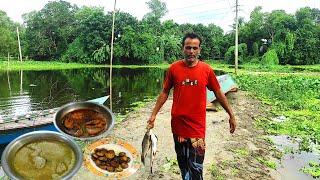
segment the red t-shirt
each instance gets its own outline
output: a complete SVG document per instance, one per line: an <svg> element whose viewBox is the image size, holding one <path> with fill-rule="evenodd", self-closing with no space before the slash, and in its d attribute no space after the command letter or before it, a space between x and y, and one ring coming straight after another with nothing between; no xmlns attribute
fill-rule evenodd
<svg viewBox="0 0 320 180"><path fill-rule="evenodd" d="M171 122L171 126L173 134L186 138L205 138L206 112L206 86L210 90L214 91L218 91L220 87L213 70L209 65L203 62L199 61L197 65L193 67L189 67L182 61L184 60L179 60L171 65L167 72L165 80L163 84L163 91L169 92L172 87L174 88L173 93L173 103L171 113L172 118Z"/></svg>

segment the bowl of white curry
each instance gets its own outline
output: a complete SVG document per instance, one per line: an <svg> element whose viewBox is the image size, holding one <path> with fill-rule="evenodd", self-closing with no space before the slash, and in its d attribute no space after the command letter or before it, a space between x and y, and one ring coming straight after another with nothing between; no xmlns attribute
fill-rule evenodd
<svg viewBox="0 0 320 180"><path fill-rule="evenodd" d="M49 131L34 131L20 136L7 145L1 157L1 164L5 173L9 178L14 180L23 179L69 179L74 176L81 166L83 161L83 157L81 149L74 140L71 139L60 133Z"/></svg>

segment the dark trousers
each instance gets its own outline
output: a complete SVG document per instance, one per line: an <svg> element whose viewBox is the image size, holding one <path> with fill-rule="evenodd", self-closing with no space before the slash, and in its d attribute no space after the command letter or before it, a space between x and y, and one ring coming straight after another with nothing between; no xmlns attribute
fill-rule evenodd
<svg viewBox="0 0 320 180"><path fill-rule="evenodd" d="M194 148L191 143L190 139L188 139L184 142L180 143L179 141L178 143L177 137L174 136L175 150L176 151L178 164L182 175L182 179L185 180L203 180L203 165L205 150L201 150L201 148Z"/></svg>

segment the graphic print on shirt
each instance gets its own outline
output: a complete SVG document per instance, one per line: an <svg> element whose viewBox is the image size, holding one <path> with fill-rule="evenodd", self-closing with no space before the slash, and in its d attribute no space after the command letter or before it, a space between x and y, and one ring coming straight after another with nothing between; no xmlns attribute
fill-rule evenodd
<svg viewBox="0 0 320 180"><path fill-rule="evenodd" d="M198 80L191 80L188 78L186 78L186 79L182 81L182 85L191 86L198 85Z"/></svg>

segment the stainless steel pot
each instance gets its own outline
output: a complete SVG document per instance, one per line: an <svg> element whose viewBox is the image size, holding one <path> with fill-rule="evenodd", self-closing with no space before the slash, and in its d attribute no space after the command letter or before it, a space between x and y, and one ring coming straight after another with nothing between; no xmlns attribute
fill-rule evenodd
<svg viewBox="0 0 320 180"><path fill-rule="evenodd" d="M56 128L59 131L63 134L71 138L73 138L79 140L94 140L105 137L110 133L114 126L115 122L115 117L113 113L107 107L91 102L75 102L64 105L60 108L55 115L54 120L54 124ZM70 112L80 109L84 109L93 110L100 113L106 118L107 122L106 124L107 128L103 131L97 135L92 137L78 137L70 135L65 132L65 128L62 121L63 117Z"/></svg>
<svg viewBox="0 0 320 180"><path fill-rule="evenodd" d="M65 174L61 179L69 179L75 175L80 168L82 164L83 160L83 156L82 152L80 148L75 141L71 139L60 133L51 131L34 131L20 136L7 145L2 155L1 160L1 164L5 173L9 176L10 179L15 180L24 179L16 172L15 172L13 168L11 163L12 163L14 157L20 148L24 147L23 146L36 141L43 140L55 140L66 143L74 152L75 154L75 164L70 171Z"/></svg>

